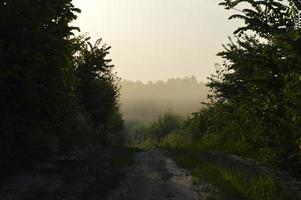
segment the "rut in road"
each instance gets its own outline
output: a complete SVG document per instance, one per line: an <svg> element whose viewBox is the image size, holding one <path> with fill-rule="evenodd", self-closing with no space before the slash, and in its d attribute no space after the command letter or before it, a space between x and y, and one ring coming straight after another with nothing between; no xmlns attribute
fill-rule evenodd
<svg viewBox="0 0 301 200"><path fill-rule="evenodd" d="M166 152L159 150L149 150L151 151L141 152L134 156L135 163L126 169L126 177L122 180L119 188L111 194L107 200L193 200L206 199L207 195L203 190L201 185L196 186L192 184L192 179L189 173L185 170L178 167L168 156Z"/></svg>

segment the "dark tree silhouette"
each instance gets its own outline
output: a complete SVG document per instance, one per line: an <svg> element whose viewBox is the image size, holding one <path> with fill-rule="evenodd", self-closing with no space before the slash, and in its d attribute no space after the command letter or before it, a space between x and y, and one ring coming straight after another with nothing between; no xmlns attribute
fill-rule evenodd
<svg viewBox="0 0 301 200"><path fill-rule="evenodd" d="M236 42L230 41L218 55L225 59L225 63L221 66L216 75L212 76L209 85L216 93L212 96L214 101L225 106L225 112L232 112L231 121L235 120L238 128L232 132L242 133L241 138L248 141L254 148L271 151L270 158L276 164L286 168L297 170L301 160L300 153L300 142L301 134L300 130L301 124L301 114L300 110L301 94L301 83L300 85L301 65L301 30L296 21L297 14L300 10L300 1L292 1L287 5L276 0L268 1L241 0L225 1L222 5L229 9L234 8L242 3L249 3L251 8L242 9L242 14L232 15L230 19L238 18L244 20L246 26L239 28L236 32Z"/></svg>
<svg viewBox="0 0 301 200"><path fill-rule="evenodd" d="M12 0L8 1L1 1L0 6L0 22L1 26L0 41L0 88L1 142L1 154L9 160L16 159L23 156L24 152L29 153L29 149L34 149L38 147L46 147L50 143L56 143L54 136L61 133L64 125L65 118L70 110L73 99L72 91L74 86L73 67L71 56L70 40L68 39L72 34L73 28L67 25L76 18L75 13L80 11L71 4L71 0L36 1L32 0Z"/></svg>

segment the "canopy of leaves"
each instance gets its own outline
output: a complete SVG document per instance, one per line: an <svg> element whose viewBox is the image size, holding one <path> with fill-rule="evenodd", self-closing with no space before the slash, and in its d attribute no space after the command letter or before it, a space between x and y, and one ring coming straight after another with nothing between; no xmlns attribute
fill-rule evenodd
<svg viewBox="0 0 301 200"><path fill-rule="evenodd" d="M301 158L300 146L301 134L300 130L301 124L301 51L301 29L296 20L300 11L300 1L292 1L285 3L279 0L260 1L256 0L227 0L220 4L227 9L234 9L242 3L248 3L249 7L242 10L242 13L231 16L230 19L240 18L244 20L245 26L238 29L235 33L236 42L230 39L230 43L224 46L224 50L218 54L224 59L216 74L210 77L210 83L208 84L215 93L211 96L212 100L212 107L219 105L219 112L224 112L224 115L229 117L229 121L226 121L221 128L236 133L236 137L257 149L271 149L272 154L266 155L270 161L279 166L292 170L298 170ZM214 121L210 126L217 126ZM225 121L225 119L216 118Z"/></svg>
<svg viewBox="0 0 301 200"><path fill-rule="evenodd" d="M100 39L94 46L89 43L88 39L73 37L73 31L78 29L69 25L76 18L76 14L81 11L74 7L71 0L52 0L48 1L32 0L5 0L0 2L0 113L0 162L6 164L0 165L3 172L29 164L35 159L44 159L74 145L102 143L110 138L116 138L110 136L118 134L120 144L122 140L123 119L119 111L118 99L119 93L119 79L112 72L113 67L106 58L110 47L100 46Z"/></svg>

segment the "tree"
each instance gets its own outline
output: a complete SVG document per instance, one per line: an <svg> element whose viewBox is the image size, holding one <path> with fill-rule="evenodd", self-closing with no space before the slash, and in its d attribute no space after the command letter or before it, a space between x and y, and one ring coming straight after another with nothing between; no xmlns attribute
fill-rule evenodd
<svg viewBox="0 0 301 200"><path fill-rule="evenodd" d="M122 135L119 130L123 130L123 122L121 114L119 112L119 79L112 71L113 65L110 65L111 60L106 58L109 53L110 48L105 45L101 45L101 39L97 40L93 46L89 41L88 43L89 38L85 39L83 37L78 40L80 48L76 55L75 59L76 71L76 75L78 79L77 94L82 111L87 115L91 123L91 126L98 132L99 138L103 143L107 141L109 137L116 138L113 140L118 140L118 136L121 141ZM118 134L117 138L109 136L111 134Z"/></svg>
<svg viewBox="0 0 301 200"><path fill-rule="evenodd" d="M49 144L54 145L53 148L59 143L59 138L66 128L66 122L70 113L74 108L74 86L75 81L73 73L72 52L70 36L75 28L69 26L69 23L76 18L75 13L80 11L72 5L71 0L55 0L47 1L25 0L5 0L0 2L0 23L1 27L0 38L0 108L1 123L0 121L1 138L0 145L1 159L8 160L14 160L23 157L34 149L42 147L46 149L50 150ZM6 162L2 160L1 163Z"/></svg>
<svg viewBox="0 0 301 200"><path fill-rule="evenodd" d="M296 15L300 10L300 1L289 1L289 5L277 0L264 1L246 0L228 0L220 4L227 9L232 9L243 3L247 3L251 6L242 10L240 14L232 15L230 19L240 18L244 20L245 26L240 28L235 31L236 37L236 42L230 40L229 44L224 46L224 50L217 55L223 57L225 61L215 75L211 77L209 85L215 93L212 97L215 102L224 104L231 108L231 112L239 130L238 132L249 133L241 138L246 138L252 144L254 148L271 149L275 155L271 160L279 166L297 170L296 164L300 161L300 143L301 133L299 127L301 127L301 92L301 67L301 29L296 23ZM258 124L263 131L262 135L258 135ZM255 128L250 133L250 127Z"/></svg>

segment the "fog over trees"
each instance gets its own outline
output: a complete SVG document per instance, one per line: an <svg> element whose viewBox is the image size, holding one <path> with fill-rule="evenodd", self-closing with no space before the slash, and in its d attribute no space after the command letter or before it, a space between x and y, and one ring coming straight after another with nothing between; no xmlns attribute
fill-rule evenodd
<svg viewBox="0 0 301 200"><path fill-rule="evenodd" d="M196 78L193 75L192 77L169 79L167 81L163 81L143 83L139 81L135 82L127 80L122 81L121 86L121 106L122 112L126 121L149 121L153 119L164 112L169 111L180 115L185 116L200 109L201 103L207 101L207 97L209 90L204 82L198 82Z"/></svg>

